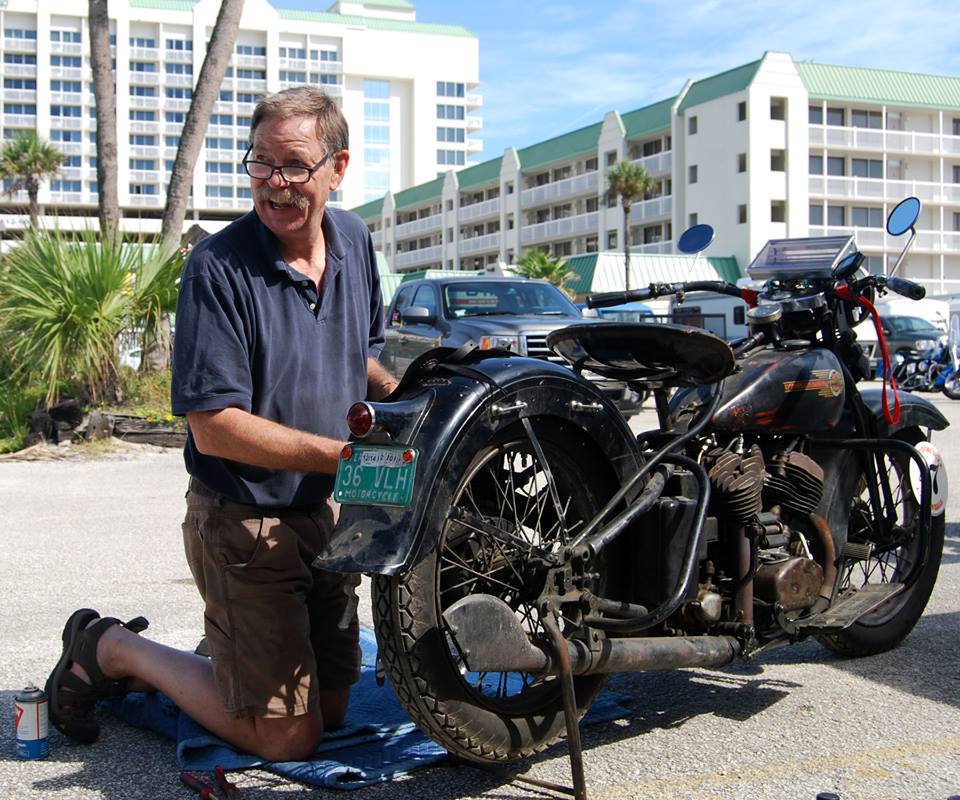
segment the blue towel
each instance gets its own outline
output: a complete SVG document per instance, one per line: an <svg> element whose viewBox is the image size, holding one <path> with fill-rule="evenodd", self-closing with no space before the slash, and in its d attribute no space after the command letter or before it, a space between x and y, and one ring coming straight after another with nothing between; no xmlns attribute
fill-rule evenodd
<svg viewBox="0 0 960 800"><path fill-rule="evenodd" d="M178 760L183 770L210 771L218 764L227 770L257 767L309 784L328 788L353 789L381 782L444 759L447 754L445 749L420 732L400 705L388 683L378 688L375 677L376 643L372 630L361 629L362 666L360 679L353 689L345 723L339 730L328 732L310 762L267 762L253 755L239 751L209 732L179 710L171 700L161 693L133 693L110 706L110 710L129 724L154 731L176 741ZM600 695L585 719L584 725L625 716L624 696L607 691Z"/></svg>

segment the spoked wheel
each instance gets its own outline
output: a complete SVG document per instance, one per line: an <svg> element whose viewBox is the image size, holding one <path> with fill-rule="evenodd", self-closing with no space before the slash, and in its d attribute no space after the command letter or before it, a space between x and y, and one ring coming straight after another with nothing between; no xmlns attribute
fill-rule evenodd
<svg viewBox="0 0 960 800"><path fill-rule="evenodd" d="M835 652L849 656L866 656L886 651L898 645L912 629L920 617L930 596L938 573L945 533L945 515L931 516L930 548L922 554L918 531L920 523L919 482L915 489L910 478L911 460L898 450L883 453L881 479L885 474L890 490L889 503L885 502L884 515L878 519L872 511L865 476L861 476L853 502L848 529L848 540L851 544L869 546L869 556L859 560L846 560L838 577L840 592L870 584L901 581L919 560L924 560L921 574L913 585L843 631L819 637L823 644ZM902 432L897 436L915 445L925 437L916 430Z"/></svg>
<svg viewBox="0 0 960 800"><path fill-rule="evenodd" d="M481 449L462 473L448 476L453 485L451 509L441 532L438 546L410 571L400 576L377 578L373 585L374 615L381 656L399 700L417 724L443 746L463 759L485 762L515 760L540 751L560 737L565 727L559 679L516 672L471 673L442 615L456 600L477 593L494 595L509 605L529 636L545 635L537 600L545 585L547 554L556 553L592 518L612 492L608 466L571 440L571 435L541 427L535 432L543 459L521 426L514 426ZM576 678L576 696L580 714L585 713L603 682L600 676ZM492 536L487 525L503 533Z"/></svg>
<svg viewBox="0 0 960 800"><path fill-rule="evenodd" d="M942 388L943 393L949 398L955 400L960 400L960 370L951 374L946 380Z"/></svg>

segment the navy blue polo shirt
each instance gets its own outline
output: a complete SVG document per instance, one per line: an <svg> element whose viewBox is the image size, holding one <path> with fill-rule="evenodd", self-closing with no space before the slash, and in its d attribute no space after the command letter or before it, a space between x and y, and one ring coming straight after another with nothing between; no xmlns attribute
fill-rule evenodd
<svg viewBox="0 0 960 800"><path fill-rule="evenodd" d="M360 218L350 212L326 208L322 223L328 257L321 296L312 280L290 267L282 258L277 239L253 211L196 245L183 272L177 307L173 362L172 409L174 414L236 407L295 429L338 439L349 437L344 415L351 404L367 395L367 356L378 357L383 345L383 312L378 270L370 234ZM199 453L190 433L185 448L186 471L213 490L233 501L275 507L296 507L323 502L333 488L333 475L271 470Z"/></svg>

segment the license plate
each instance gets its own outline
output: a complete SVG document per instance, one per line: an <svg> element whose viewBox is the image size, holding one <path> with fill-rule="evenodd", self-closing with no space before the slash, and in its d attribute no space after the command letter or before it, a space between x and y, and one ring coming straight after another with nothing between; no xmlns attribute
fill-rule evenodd
<svg viewBox="0 0 960 800"><path fill-rule="evenodd" d="M417 449L406 446L350 444L344 448L340 455L335 481L334 498L338 503L351 504L405 506L411 502L419 453Z"/></svg>

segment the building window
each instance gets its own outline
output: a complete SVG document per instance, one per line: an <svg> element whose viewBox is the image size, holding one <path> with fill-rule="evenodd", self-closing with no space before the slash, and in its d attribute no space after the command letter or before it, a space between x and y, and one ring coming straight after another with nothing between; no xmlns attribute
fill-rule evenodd
<svg viewBox="0 0 960 800"><path fill-rule="evenodd" d="M960 136L960 118L952 118L952 135L956 136Z"/></svg>
<svg viewBox="0 0 960 800"><path fill-rule="evenodd" d="M698 213L690 213L688 216L688 227L692 227L698 224Z"/></svg>
<svg viewBox="0 0 960 800"><path fill-rule="evenodd" d="M867 110L853 109L851 112L851 123L852 127L882 129L882 116L880 111L871 111Z"/></svg>
<svg viewBox="0 0 960 800"><path fill-rule="evenodd" d="M737 206L737 220L738 224L745 224L747 221L747 204L741 204Z"/></svg>
<svg viewBox="0 0 960 800"><path fill-rule="evenodd" d="M615 165L617 161L617 155L616 151L608 151L605 155L606 166L610 167Z"/></svg>
<svg viewBox="0 0 960 800"><path fill-rule="evenodd" d="M617 248L617 230L607 230L607 244L606 246L608 250L612 250Z"/></svg>
<svg viewBox="0 0 960 800"><path fill-rule="evenodd" d="M786 212L786 204L784 200L771 200L771 222L780 223L785 222Z"/></svg>
<svg viewBox="0 0 960 800"><path fill-rule="evenodd" d="M883 210L879 207L853 207L851 210L851 224L856 227L873 228L883 228Z"/></svg>
<svg viewBox="0 0 960 800"><path fill-rule="evenodd" d="M131 85L129 91L131 96L144 97L157 97L157 87L149 86L141 86ZM71 82L63 82L67 84ZM79 86L79 82L75 83ZM75 91L79 91L78 87Z"/></svg>
<svg viewBox="0 0 960 800"><path fill-rule="evenodd" d="M845 161L844 157L831 157L833 156L827 158L827 175L832 176L841 176L845 175Z"/></svg>
<svg viewBox="0 0 960 800"><path fill-rule="evenodd" d="M3 62L9 64L17 64L36 65L37 63L36 56L32 54L8 53L4 53Z"/></svg>
<svg viewBox="0 0 960 800"><path fill-rule="evenodd" d="M960 232L960 212L953 212L952 216L953 224L953 231Z"/></svg>
<svg viewBox="0 0 960 800"><path fill-rule="evenodd" d="M51 116L60 117L82 117L82 110L80 106L64 105L51 105L50 110Z"/></svg>
<svg viewBox="0 0 960 800"><path fill-rule="evenodd" d="M831 226L845 226L845 208L842 206L828 206L827 211L827 224Z"/></svg>
<svg viewBox="0 0 960 800"><path fill-rule="evenodd" d="M747 117L747 105L746 101L740 101L737 105L737 121L745 121Z"/></svg>
<svg viewBox="0 0 960 800"><path fill-rule="evenodd" d="M158 188L156 184L147 184L129 183L129 193L132 195L158 195Z"/></svg>
<svg viewBox="0 0 960 800"><path fill-rule="evenodd" d="M81 34L79 31L67 30L51 30L51 35L50 39L52 42L81 43Z"/></svg>
<svg viewBox="0 0 960 800"><path fill-rule="evenodd" d="M172 74L193 75L193 65L189 63L165 63L165 74ZM156 65L153 65L155 69L147 71L156 71ZM249 72L255 72L252 70L246 70Z"/></svg>
<svg viewBox="0 0 960 800"><path fill-rule="evenodd" d="M874 178L879 179L883 177L883 163L881 160L873 159L851 158L851 175L855 177Z"/></svg>
<svg viewBox="0 0 960 800"><path fill-rule="evenodd" d="M129 134L129 143L134 146L149 147L155 147L157 144L157 138L155 135L137 134Z"/></svg>
<svg viewBox="0 0 960 800"><path fill-rule="evenodd" d="M773 120L785 120L786 116L787 99L783 97L771 97L770 102L770 118Z"/></svg>
<svg viewBox="0 0 960 800"><path fill-rule="evenodd" d="M688 134L693 135L697 133L698 127L698 119L695 114L688 119Z"/></svg>
<svg viewBox="0 0 960 800"><path fill-rule="evenodd" d="M300 84L306 83L307 77L306 79L307 74L305 71L279 70L279 80L283 82L301 83Z"/></svg>
<svg viewBox="0 0 960 800"><path fill-rule="evenodd" d="M193 51L193 41L185 39L174 39L168 38L165 42L167 50L188 51Z"/></svg>
<svg viewBox="0 0 960 800"><path fill-rule="evenodd" d="M746 172L747 168L747 153L739 153L737 156L737 172L742 173Z"/></svg>
<svg viewBox="0 0 960 800"><path fill-rule="evenodd" d="M956 184L956 183L960 183L960 165L952 165L952 182Z"/></svg>
<svg viewBox="0 0 960 800"><path fill-rule="evenodd" d="M237 44L235 47L236 54L241 55L266 56L266 46L261 45L261 46L241 44Z"/></svg>
<svg viewBox="0 0 960 800"><path fill-rule="evenodd" d="M770 165L771 171L781 172L785 172L785 151L778 149L770 150Z"/></svg>
<svg viewBox="0 0 960 800"><path fill-rule="evenodd" d="M70 142L81 142L82 140L81 131L71 130L51 129L51 141Z"/></svg>
<svg viewBox="0 0 960 800"><path fill-rule="evenodd" d="M809 225L823 226L823 207L819 204L810 204L809 209Z"/></svg>
<svg viewBox="0 0 960 800"><path fill-rule="evenodd" d="M827 109L827 115L826 119L827 125L838 126L844 126L845 122L845 111L843 108L829 107Z"/></svg>
<svg viewBox="0 0 960 800"><path fill-rule="evenodd" d="M81 66L81 57L77 56L68 56L52 55L50 61L52 67L74 68L79 69ZM21 63L37 63L34 56L34 60L29 62L27 60ZM134 66L131 63L131 68Z"/></svg>
<svg viewBox="0 0 960 800"><path fill-rule="evenodd" d="M698 182L698 165L691 165L688 169L688 181L691 185Z"/></svg>
<svg viewBox="0 0 960 800"><path fill-rule="evenodd" d="M810 105L808 112L808 120L809 124L814 124L823 125L823 108L819 105Z"/></svg>
<svg viewBox="0 0 960 800"><path fill-rule="evenodd" d="M809 156L808 169L810 175L823 175L823 157L819 155L811 155Z"/></svg>
<svg viewBox="0 0 960 800"><path fill-rule="evenodd" d="M66 192L72 192L77 193L81 192L81 181L77 180L52 180L50 184L51 191L55 193Z"/></svg>
<svg viewBox="0 0 960 800"><path fill-rule="evenodd" d="M437 95L445 97L463 98L465 94L465 83L437 81Z"/></svg>

